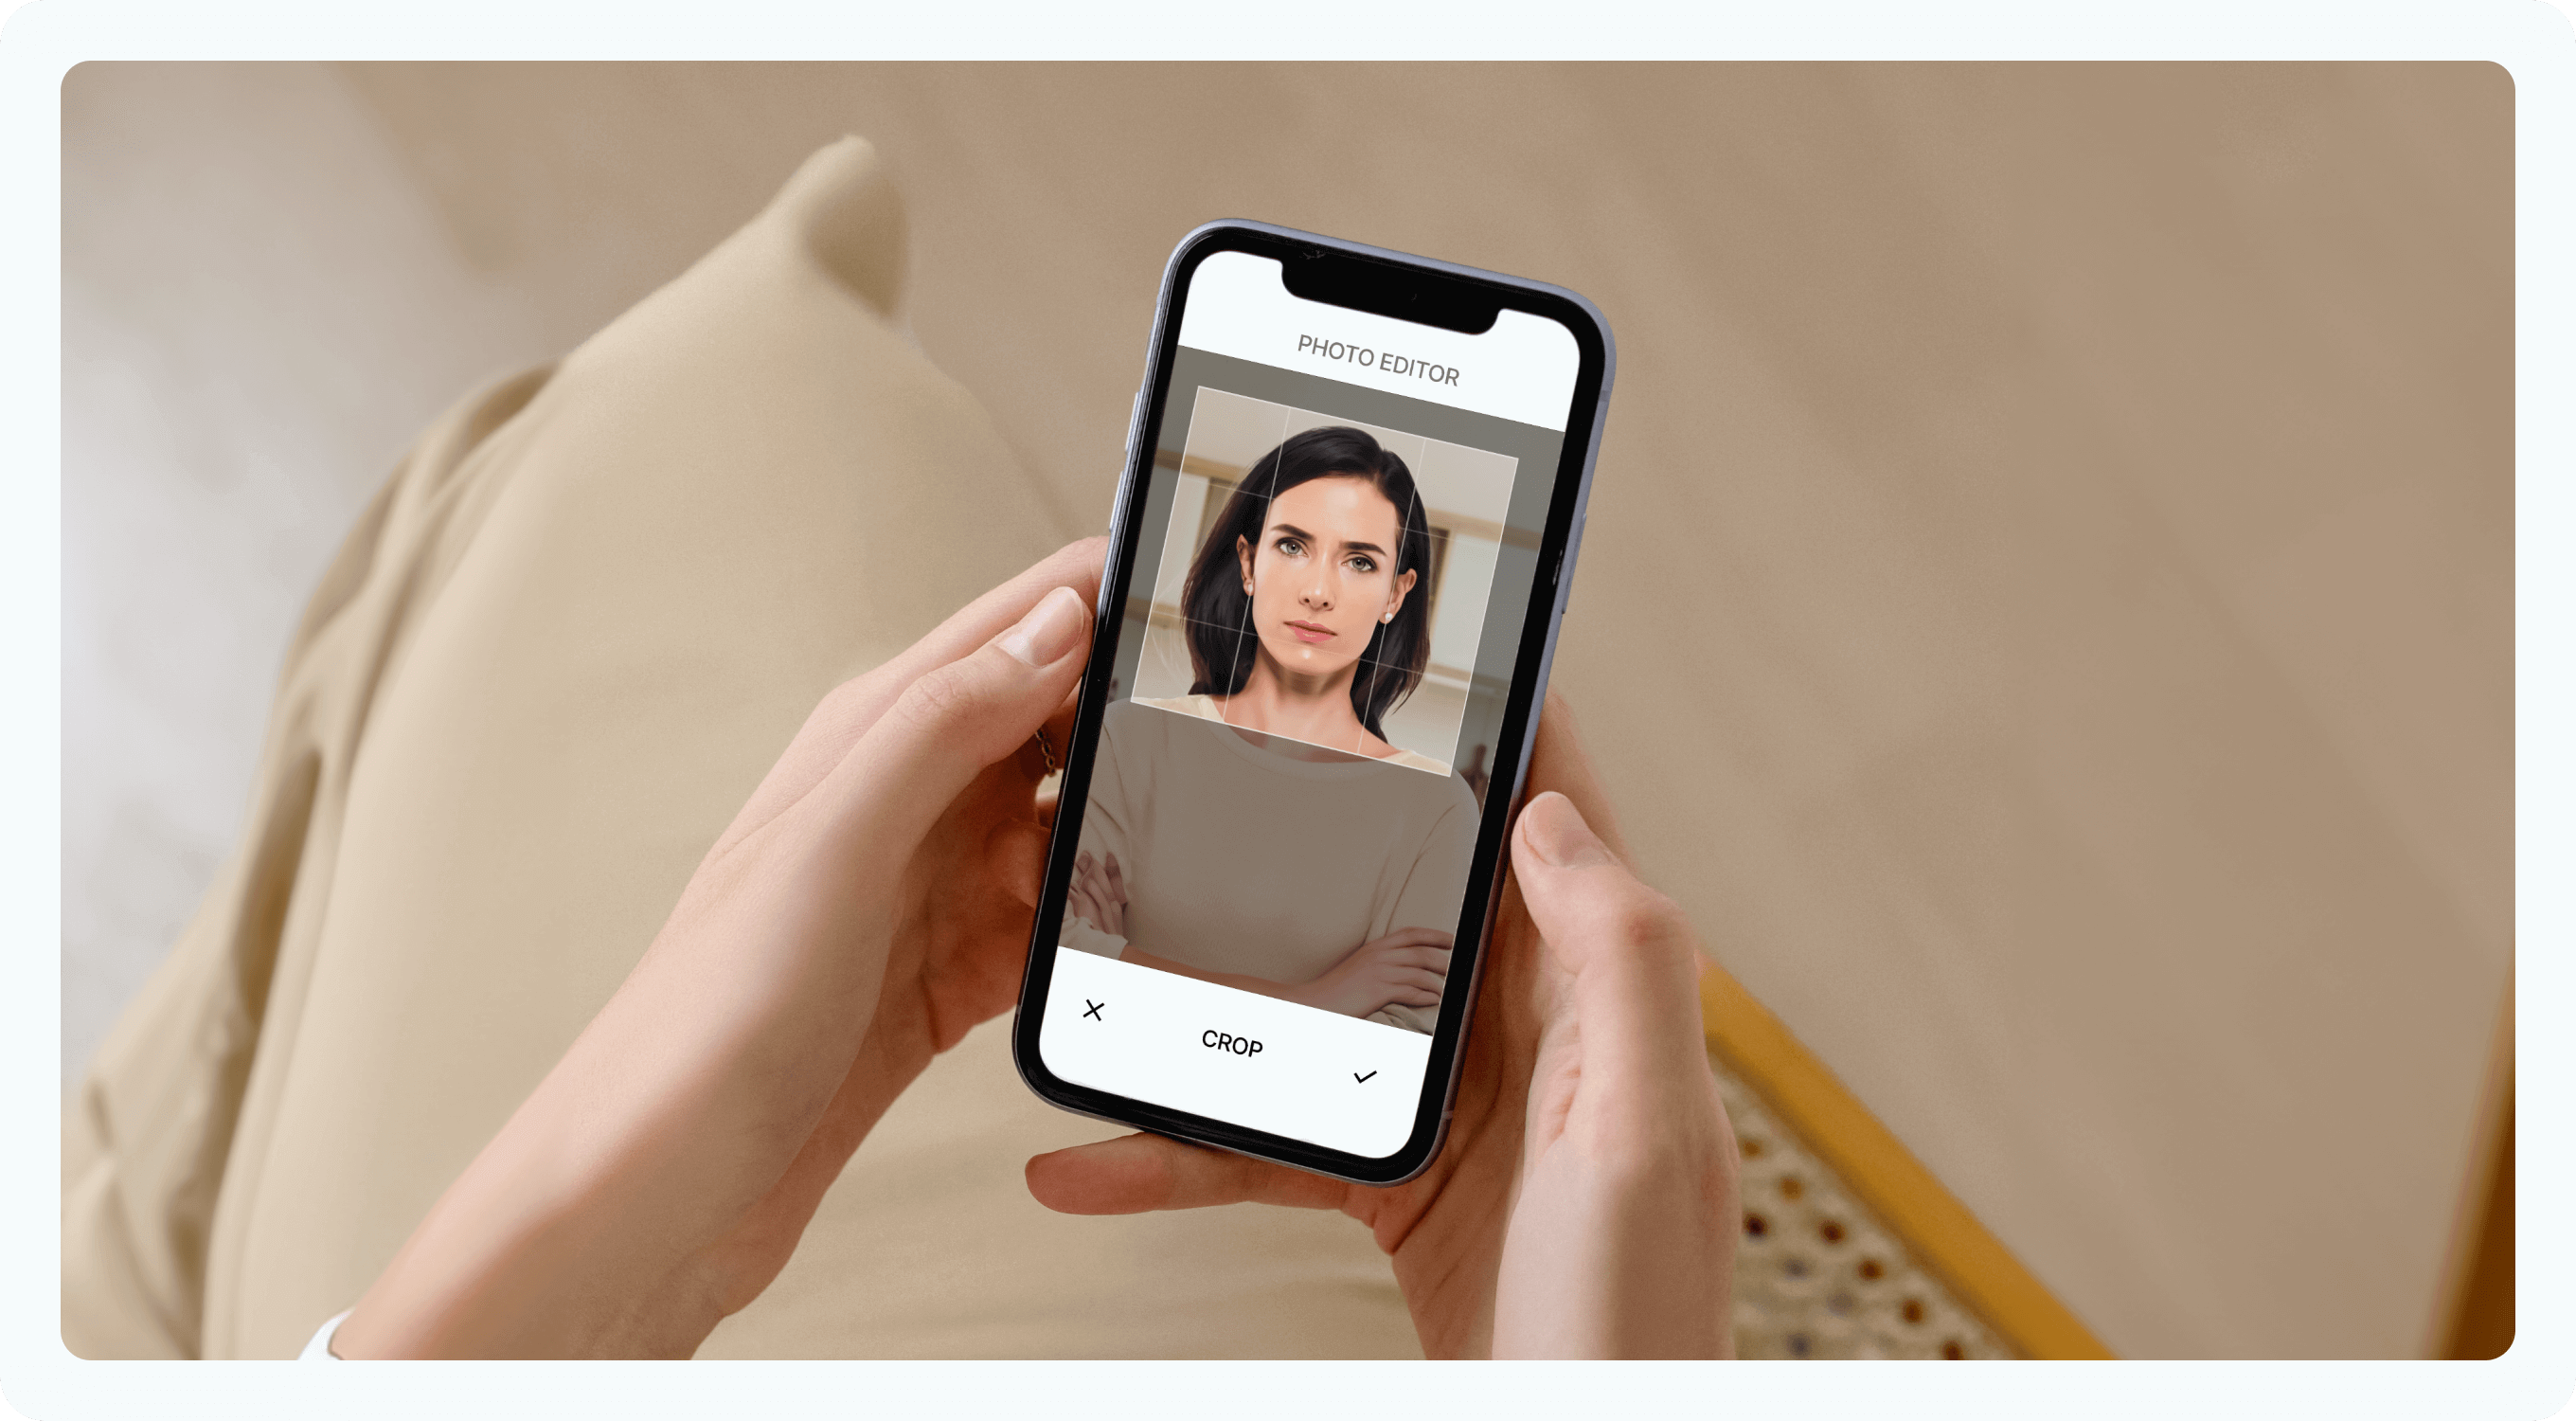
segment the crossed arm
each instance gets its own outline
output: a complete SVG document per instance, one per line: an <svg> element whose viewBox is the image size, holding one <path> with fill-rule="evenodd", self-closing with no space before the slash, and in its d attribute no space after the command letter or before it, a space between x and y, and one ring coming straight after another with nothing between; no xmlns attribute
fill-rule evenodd
<svg viewBox="0 0 2576 1421"><path fill-rule="evenodd" d="M1121 960L1215 984L1346 1015L1365 1017L1389 1005L1437 1007L1444 987L1454 935L1431 928L1402 928L1357 946L1321 975L1307 982L1284 982L1238 973L1212 971L1150 953L1131 941L1118 953ZM1077 856L1068 910L1105 934L1126 938L1127 892L1122 865L1113 851L1096 856L1086 849Z"/></svg>

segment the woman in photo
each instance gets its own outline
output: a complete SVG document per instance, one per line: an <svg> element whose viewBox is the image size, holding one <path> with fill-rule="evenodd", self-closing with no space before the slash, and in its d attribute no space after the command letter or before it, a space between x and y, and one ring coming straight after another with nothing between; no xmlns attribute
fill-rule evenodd
<svg viewBox="0 0 2576 1421"><path fill-rule="evenodd" d="M1414 691L1428 662L1430 541L1409 468L1362 429L1330 426L1293 435L1253 465L1194 558L1182 598L1195 680L1187 696L1116 703L1109 707L1089 797L1063 945L1423 1033L1434 1025L1480 814L1474 792L1444 762L1387 742L1381 719Z"/></svg>

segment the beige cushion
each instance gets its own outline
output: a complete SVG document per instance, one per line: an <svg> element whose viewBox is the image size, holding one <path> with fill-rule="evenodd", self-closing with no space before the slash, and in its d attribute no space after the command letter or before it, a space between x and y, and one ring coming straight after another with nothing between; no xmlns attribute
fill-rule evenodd
<svg viewBox="0 0 2576 1421"><path fill-rule="evenodd" d="M245 845L172 958L99 1054L66 1128L65 1334L84 1356L286 1357L360 1289L627 972L709 844L818 697L1068 537L977 408L885 319L900 283L901 210L866 144L848 139L815 155L757 220L563 361L468 400L422 439L329 576L289 658ZM1388 1268L1361 1227L1338 1216L1247 1208L1118 1220L1059 1218L1027 1200L1020 1169L1028 1154L1113 1132L1041 1105L1017 1081L999 1020L936 1063L861 1149L776 1286L709 1339L707 1356L1408 1356L1416 1345Z"/></svg>

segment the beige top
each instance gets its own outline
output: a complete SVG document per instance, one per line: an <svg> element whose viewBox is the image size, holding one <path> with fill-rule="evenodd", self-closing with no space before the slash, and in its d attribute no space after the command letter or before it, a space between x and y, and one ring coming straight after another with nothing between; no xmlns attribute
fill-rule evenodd
<svg viewBox="0 0 2576 1421"><path fill-rule="evenodd" d="M1249 735L1168 702L1124 701L1108 707L1080 839L1085 850L1117 856L1128 897L1124 938L1068 917L1062 937L1065 946L1116 957L1127 946L1203 969L1296 984L1314 980L1363 944L1406 926L1455 931L1480 818L1479 803L1463 781L1354 756L1319 762L1263 749ZM1370 1019L1418 1031L1430 1031L1437 1011L1389 1006Z"/></svg>

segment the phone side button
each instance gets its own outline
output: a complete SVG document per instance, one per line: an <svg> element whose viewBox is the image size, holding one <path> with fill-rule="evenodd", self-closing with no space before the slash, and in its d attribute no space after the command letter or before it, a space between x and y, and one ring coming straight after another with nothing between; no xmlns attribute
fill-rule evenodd
<svg viewBox="0 0 2576 1421"><path fill-rule="evenodd" d="M1107 532L1114 538L1124 520L1127 498L1127 471L1134 468L1137 454L1142 438L1141 424L1144 389L1140 386L1131 405L1130 429L1121 466L1119 491L1114 501Z"/></svg>

